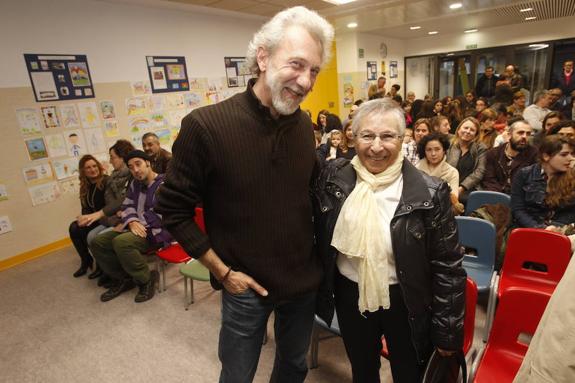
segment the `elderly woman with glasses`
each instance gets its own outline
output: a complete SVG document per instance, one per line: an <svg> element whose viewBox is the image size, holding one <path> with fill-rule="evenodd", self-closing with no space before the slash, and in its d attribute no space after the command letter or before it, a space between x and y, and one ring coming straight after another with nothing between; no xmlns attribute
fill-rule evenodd
<svg viewBox="0 0 575 383"><path fill-rule="evenodd" d="M461 349L463 338L464 294L466 274L462 266L462 256L459 251L456 224L451 208L449 187L445 182L422 173L402 156L401 145L406 122L402 110L385 98L362 103L353 120L352 128L356 138L356 155L352 160L336 159L325 167L313 186L316 215L315 221L318 249L325 268L325 277L318 295L317 314L330 325L335 309L348 357L351 363L354 382L379 382L381 338L385 334L394 382L420 382L427 360L435 347L444 356Z"/></svg>

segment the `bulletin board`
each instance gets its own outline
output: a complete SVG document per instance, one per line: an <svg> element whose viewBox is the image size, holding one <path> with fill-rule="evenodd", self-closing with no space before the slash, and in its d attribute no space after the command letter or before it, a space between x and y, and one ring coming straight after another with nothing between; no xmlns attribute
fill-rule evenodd
<svg viewBox="0 0 575 383"><path fill-rule="evenodd" d="M225 68L226 72L227 84L229 88L236 87L242 87L246 86L248 80L253 77L252 73L246 64L246 57L224 57Z"/></svg>
<svg viewBox="0 0 575 383"><path fill-rule="evenodd" d="M185 57L181 56L146 56L148 70L152 93L160 93L184 91L188 91L190 88L187 72Z"/></svg>
<svg viewBox="0 0 575 383"><path fill-rule="evenodd" d="M27 68L36 100L38 102L62 100L70 100L88 98L94 98L95 96L86 55L65 55L43 54L24 54Z"/></svg>
<svg viewBox="0 0 575 383"><path fill-rule="evenodd" d="M378 77L377 70L377 62L375 61L367 61L367 80L370 81L377 80L377 75Z"/></svg>

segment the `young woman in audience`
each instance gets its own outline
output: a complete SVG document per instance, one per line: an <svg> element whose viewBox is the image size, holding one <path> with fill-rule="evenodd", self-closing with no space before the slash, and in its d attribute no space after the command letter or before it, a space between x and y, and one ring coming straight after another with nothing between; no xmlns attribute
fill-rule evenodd
<svg viewBox="0 0 575 383"><path fill-rule="evenodd" d="M481 97L477 99L475 103L475 113L472 115L477 119L478 119L482 111L486 109L489 105L487 99Z"/></svg>
<svg viewBox="0 0 575 383"><path fill-rule="evenodd" d="M338 157L343 157L348 159L352 159L356 154L355 143L356 145L355 137L352 128L352 122L353 121L349 120L344 127L344 132L343 139L344 147L347 148L347 151L340 150Z"/></svg>
<svg viewBox="0 0 575 383"><path fill-rule="evenodd" d="M556 124L563 120L563 115L559 112L553 111L546 114L542 121L542 125L543 129L535 135L532 141L532 144L537 147L541 144L545 136L549 135L553 128Z"/></svg>
<svg viewBox="0 0 575 383"><path fill-rule="evenodd" d="M428 175L437 177L447 182L451 190L450 197L455 213L460 215L463 211L463 205L458 201L459 181L459 174L457 170L446 162L446 154L449 148L450 144L449 140L447 136L438 132L433 133L423 137L420 141L417 148L420 160L416 167Z"/></svg>
<svg viewBox="0 0 575 383"><path fill-rule="evenodd" d="M416 121L417 120L421 118L431 118L435 116L436 115L434 111L434 102L431 100L426 100L428 101L424 101L421 105L421 108L419 112L416 117Z"/></svg>
<svg viewBox="0 0 575 383"><path fill-rule="evenodd" d="M564 120L554 124L554 126L549 130L548 136L553 135L558 135L564 138L572 140L575 139L575 120Z"/></svg>
<svg viewBox="0 0 575 383"><path fill-rule="evenodd" d="M456 98L451 102L448 115L449 121L450 126L452 130L450 133L454 133L456 128L464 117L464 113L461 99Z"/></svg>
<svg viewBox="0 0 575 383"><path fill-rule="evenodd" d="M105 205L99 210L87 216L90 221L95 221L100 222L98 226L91 230L87 237L87 242L89 246L93 239L100 233L104 231L110 230L120 222L120 218L117 215L125 196L128 185L132 178L131 174L123 159L127 154L135 149L133 145L125 139L120 139L109 150L110 162L113 168L112 174L110 176L105 189ZM89 276L90 279L96 278L102 275L101 270L97 264L96 271Z"/></svg>
<svg viewBox="0 0 575 383"><path fill-rule="evenodd" d="M98 226L98 221L92 214L102 209L105 205L105 190L109 177L105 174L104 169L100 162L93 155L84 155L79 162L80 197L81 205L81 214L69 225L69 234L73 244L81 260L81 266L72 276L79 277L85 275L88 269L93 267L93 259L89 251L87 239L89 232Z"/></svg>
<svg viewBox="0 0 575 383"><path fill-rule="evenodd" d="M434 116L439 116L443 114L443 108L444 108L443 104L441 100L436 100L433 105L433 111L432 111Z"/></svg>
<svg viewBox="0 0 575 383"><path fill-rule="evenodd" d="M518 91L513 94L512 105L507 108L508 112L512 114L513 117L520 116L522 116L526 103L526 98L522 91Z"/></svg>
<svg viewBox="0 0 575 383"><path fill-rule="evenodd" d="M327 115L330 113L326 110L320 110L317 117L316 124L318 128L322 133L322 134L326 132L325 131L327 120Z"/></svg>
<svg viewBox="0 0 575 383"><path fill-rule="evenodd" d="M448 117L441 115L440 116L436 116L434 117L430 120L431 126L433 132L437 132L444 135L448 137L449 140L451 140L453 136L450 132L451 128L450 126Z"/></svg>
<svg viewBox="0 0 575 383"><path fill-rule="evenodd" d="M539 149L539 162L518 171L513 181L511 193L511 209L516 227L543 228L547 230L558 231L563 226L575 223L575 176L570 165L574 157L575 146L572 141L557 135L544 137Z"/></svg>
<svg viewBox="0 0 575 383"><path fill-rule="evenodd" d="M447 162L458 170L459 174L459 187L458 189L459 201L465 204L470 192L475 190L479 185L485 172L485 158L486 150L485 146L477 141L479 130L479 122L474 117L466 117L457 128L452 144L447 153Z"/></svg>
<svg viewBox="0 0 575 383"><path fill-rule="evenodd" d="M497 115L492 109L486 109L481 112L478 120L480 124L480 133L478 141L484 145L487 149L491 149L494 145L495 140L498 134L495 128L495 123Z"/></svg>

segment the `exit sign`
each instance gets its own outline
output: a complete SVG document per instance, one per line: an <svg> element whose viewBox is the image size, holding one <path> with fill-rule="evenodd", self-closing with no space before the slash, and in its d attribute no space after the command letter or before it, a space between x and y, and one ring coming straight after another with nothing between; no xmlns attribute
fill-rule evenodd
<svg viewBox="0 0 575 383"><path fill-rule="evenodd" d="M468 44L470 45L466 45L465 48L467 50L473 49L477 49L477 44Z"/></svg>

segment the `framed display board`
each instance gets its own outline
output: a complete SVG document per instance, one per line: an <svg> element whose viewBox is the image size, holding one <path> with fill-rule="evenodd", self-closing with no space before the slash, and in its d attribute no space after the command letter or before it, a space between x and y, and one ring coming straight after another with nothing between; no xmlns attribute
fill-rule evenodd
<svg viewBox="0 0 575 383"><path fill-rule="evenodd" d="M242 87L246 86L249 79L253 77L251 72L247 66L245 57L224 57L225 66L227 82L227 85L229 88L234 87Z"/></svg>
<svg viewBox="0 0 575 383"><path fill-rule="evenodd" d="M370 81L377 80L377 62L375 61L367 61L367 80Z"/></svg>
<svg viewBox="0 0 575 383"><path fill-rule="evenodd" d="M94 98L95 96L86 55L66 55L44 54L24 54L27 68L29 74L35 97L37 102L64 100L70 100L86 98Z"/></svg>
<svg viewBox="0 0 575 383"><path fill-rule="evenodd" d="M188 91L190 87L187 72L185 57L181 56L146 56L146 58L152 93L161 93L183 91Z"/></svg>

